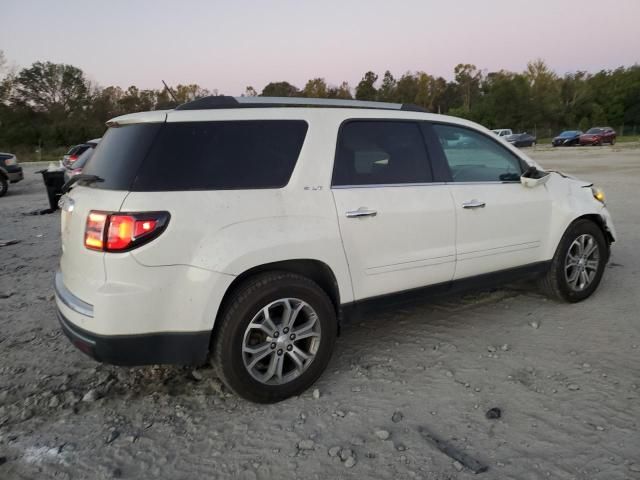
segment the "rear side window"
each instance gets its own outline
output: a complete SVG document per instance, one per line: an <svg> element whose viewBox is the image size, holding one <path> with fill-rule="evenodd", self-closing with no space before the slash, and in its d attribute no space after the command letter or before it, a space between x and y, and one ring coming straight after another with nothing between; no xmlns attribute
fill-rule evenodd
<svg viewBox="0 0 640 480"><path fill-rule="evenodd" d="M289 181L301 150L307 131L307 123L299 120L265 120L261 121L226 121L165 123L162 127L135 179L132 190L143 191L243 189L283 188Z"/></svg>
<svg viewBox="0 0 640 480"><path fill-rule="evenodd" d="M348 122L342 126L338 140L332 184L336 186L361 185L373 185L432 182L432 175L428 161L424 139L418 123L412 122L384 121L357 121Z"/></svg>
<svg viewBox="0 0 640 480"><path fill-rule="evenodd" d="M129 190L136 175L152 143L163 124L159 123L148 123L113 127L108 130L90 158L83 170L84 174L100 176L105 181L90 184L94 188L116 190Z"/></svg>

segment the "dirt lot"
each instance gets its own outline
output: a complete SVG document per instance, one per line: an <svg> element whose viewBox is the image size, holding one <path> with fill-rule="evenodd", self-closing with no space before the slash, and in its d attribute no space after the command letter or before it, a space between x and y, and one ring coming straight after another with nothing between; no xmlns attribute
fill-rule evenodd
<svg viewBox="0 0 640 480"><path fill-rule="evenodd" d="M490 467L479 478L552 479L640 479L640 255L636 252L640 241L640 144L617 147L551 149L541 147L528 152L545 167L555 167L603 186L620 236L600 288L590 300L572 306L546 300L526 283L373 316L344 329L329 369L317 384L317 390L272 406L252 405L226 392L209 369L149 368L125 369L96 364L72 347L60 331L55 318L51 284L60 249L58 231L59 215L29 216L24 213L47 206L42 183L33 166L25 168L27 180L12 187L8 196L0 200L0 240L18 239L21 243L0 248L0 479L207 478L303 478L307 479L352 478L466 479L475 476L424 441L417 429L424 426ZM502 409L501 419L487 420L484 413L493 406Z"/></svg>

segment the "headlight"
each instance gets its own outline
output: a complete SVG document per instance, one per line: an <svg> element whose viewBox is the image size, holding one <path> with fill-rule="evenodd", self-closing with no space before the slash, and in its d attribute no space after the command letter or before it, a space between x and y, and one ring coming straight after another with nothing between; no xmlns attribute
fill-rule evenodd
<svg viewBox="0 0 640 480"><path fill-rule="evenodd" d="M603 204L605 204L605 194L603 190L599 188L595 187L592 187L592 191L594 198Z"/></svg>

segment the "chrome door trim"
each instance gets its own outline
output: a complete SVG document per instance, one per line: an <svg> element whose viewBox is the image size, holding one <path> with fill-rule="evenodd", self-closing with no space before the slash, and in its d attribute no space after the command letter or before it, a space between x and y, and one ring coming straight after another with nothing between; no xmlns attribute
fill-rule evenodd
<svg viewBox="0 0 640 480"><path fill-rule="evenodd" d="M420 183L380 184L345 185L331 186L331 189L344 189L367 188L407 187L428 186L441 186L470 185L484 185L513 184L520 184L520 180L516 181L494 181L472 182L442 182Z"/></svg>

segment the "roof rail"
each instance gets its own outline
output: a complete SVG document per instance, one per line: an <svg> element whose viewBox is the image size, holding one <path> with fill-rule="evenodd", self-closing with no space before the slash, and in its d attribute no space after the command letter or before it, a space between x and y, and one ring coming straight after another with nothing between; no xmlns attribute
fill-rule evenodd
<svg viewBox="0 0 640 480"><path fill-rule="evenodd" d="M355 108L428 112L424 108L411 104L406 104L382 102L338 99L311 98L297 97L264 97L250 96L242 97L220 96L208 96L191 101L178 106L176 110L230 109L239 108L289 107L314 107L337 108Z"/></svg>

